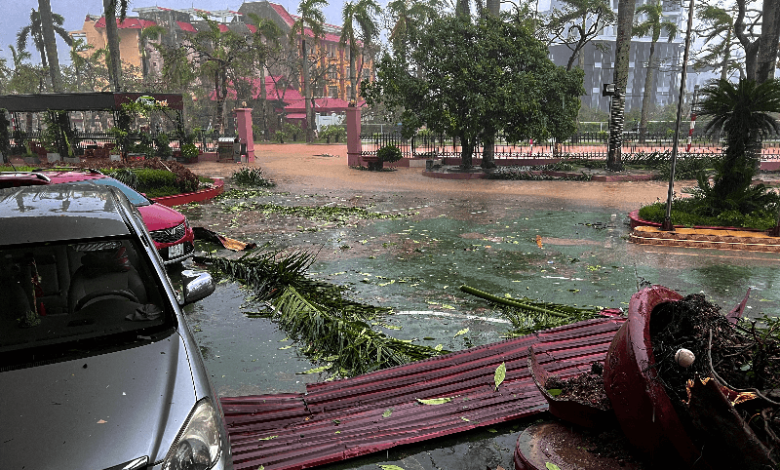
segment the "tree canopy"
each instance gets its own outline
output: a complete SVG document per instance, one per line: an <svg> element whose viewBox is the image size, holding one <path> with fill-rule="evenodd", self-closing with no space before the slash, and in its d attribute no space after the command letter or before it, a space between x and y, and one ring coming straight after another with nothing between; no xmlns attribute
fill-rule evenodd
<svg viewBox="0 0 780 470"><path fill-rule="evenodd" d="M489 15L472 22L468 18L448 17L435 20L431 26L417 36L410 59L417 67L413 74L403 55L385 55L379 64L377 81L372 84L364 83L364 95L370 104L382 102L399 116L403 124L404 134L411 135L421 126L459 138L463 149L463 167L470 167L474 144L501 130L509 140L557 138L564 139L575 131L580 102L579 96L584 94L582 70L567 71L548 60L546 46L536 39L527 24L516 20L503 21Z"/></svg>

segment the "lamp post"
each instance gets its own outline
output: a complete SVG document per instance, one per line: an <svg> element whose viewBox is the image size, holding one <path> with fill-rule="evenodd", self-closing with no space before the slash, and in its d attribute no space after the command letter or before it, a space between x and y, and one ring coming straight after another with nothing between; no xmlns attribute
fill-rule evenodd
<svg viewBox="0 0 780 470"><path fill-rule="evenodd" d="M693 17L694 7L694 0L690 0L689 11L685 44L682 68L681 80L675 130L671 159L671 168L666 210L665 218L661 226L661 230L666 231L674 231L674 227L671 220L671 212L674 190L674 182L676 165L676 161L678 150L680 125L682 117L682 106L685 94L685 89L687 73L687 66L689 55Z"/></svg>

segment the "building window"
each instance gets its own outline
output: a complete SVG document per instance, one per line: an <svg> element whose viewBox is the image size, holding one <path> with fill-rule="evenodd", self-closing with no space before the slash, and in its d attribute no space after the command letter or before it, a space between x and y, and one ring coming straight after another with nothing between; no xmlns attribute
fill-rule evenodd
<svg viewBox="0 0 780 470"><path fill-rule="evenodd" d="M337 86L331 86L328 88L329 92L329 98L338 98L338 91L339 91Z"/></svg>
<svg viewBox="0 0 780 470"><path fill-rule="evenodd" d="M371 70L367 68L364 68L362 71L362 78L365 79L370 79L371 74Z"/></svg>
<svg viewBox="0 0 780 470"><path fill-rule="evenodd" d="M338 76L337 70L335 65L331 65L328 67L327 78L330 80L335 80L339 77Z"/></svg>

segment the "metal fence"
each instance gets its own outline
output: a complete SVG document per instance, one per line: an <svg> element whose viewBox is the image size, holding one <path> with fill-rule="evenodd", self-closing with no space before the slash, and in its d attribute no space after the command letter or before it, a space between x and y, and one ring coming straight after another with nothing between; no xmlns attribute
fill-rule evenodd
<svg viewBox="0 0 780 470"><path fill-rule="evenodd" d="M537 141L509 142L501 135L495 140L494 159L560 158L601 159L607 158L607 136L605 132L579 133L563 142L546 141L542 142ZM459 139L440 135L419 134L409 139L403 138L400 133L361 135L362 153L366 155L375 155L378 150L387 145L395 145L401 150L405 158L448 157L460 158L462 149ZM668 134L646 134L643 139L635 132L623 133L622 154L646 154L671 152L673 147L673 137ZM693 138L689 149L686 136L681 136L677 149L678 153L693 156L708 156L721 153L724 141L707 136L700 135ZM780 137L774 136L763 140L762 160L780 160ZM482 157L483 146L478 142L474 150L473 158L478 159Z"/></svg>

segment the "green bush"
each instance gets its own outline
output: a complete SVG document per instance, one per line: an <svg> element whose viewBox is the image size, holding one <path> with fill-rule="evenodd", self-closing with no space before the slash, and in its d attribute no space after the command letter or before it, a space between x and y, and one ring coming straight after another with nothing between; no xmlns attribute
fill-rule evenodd
<svg viewBox="0 0 780 470"><path fill-rule="evenodd" d="M346 128L342 126L336 125L329 126L325 126L320 134L320 138L325 139L328 144L332 141L338 142L341 140L346 140Z"/></svg>
<svg viewBox="0 0 780 470"><path fill-rule="evenodd" d="M377 156L380 162L388 162L390 163L399 161L403 156L401 150L396 146L391 144L380 148L377 152Z"/></svg>
<svg viewBox="0 0 780 470"><path fill-rule="evenodd" d="M278 143L284 143L285 139L285 132L281 131L282 130L277 130L274 134L274 140Z"/></svg>
<svg viewBox="0 0 780 470"><path fill-rule="evenodd" d="M238 186L251 187L271 188L275 186L275 183L270 180L264 178L262 174L262 170L258 168L254 168L242 167L241 169L234 171L231 177L231 181Z"/></svg>
<svg viewBox="0 0 780 470"><path fill-rule="evenodd" d="M199 151L197 147L192 143L188 143L183 146L181 150L182 154L182 157L189 161L191 161L198 157Z"/></svg>
<svg viewBox="0 0 780 470"><path fill-rule="evenodd" d="M671 219L673 224L690 227L697 226L711 226L753 228L761 230L768 230L776 225L777 209L773 207L757 210L747 214L743 214L736 210L721 212L718 216L702 215L702 202L693 198L675 199L672 204ZM639 217L645 220L661 223L665 219L666 207L666 202L657 202L651 205L642 207L639 212Z"/></svg>
<svg viewBox="0 0 780 470"><path fill-rule="evenodd" d="M170 141L168 136L165 132L160 132L154 140L154 144L156 148L156 156L162 159L169 157L173 153L169 145Z"/></svg>

